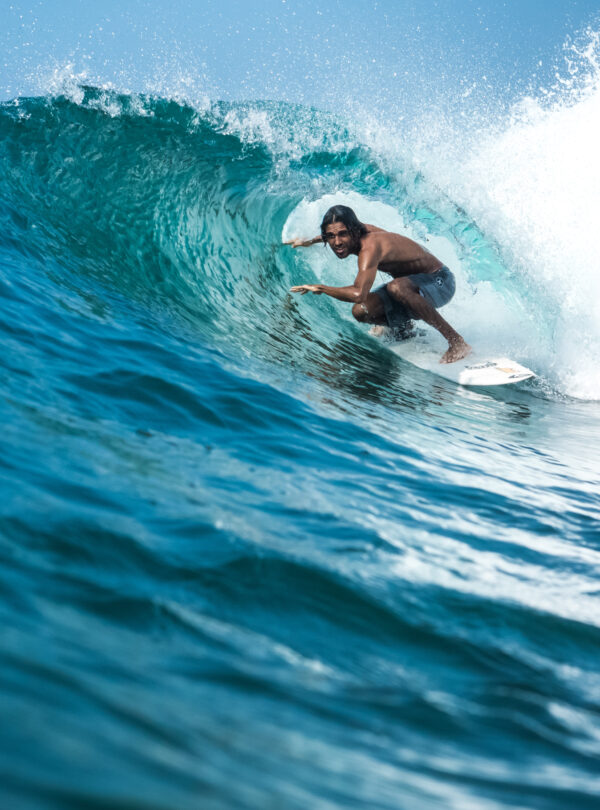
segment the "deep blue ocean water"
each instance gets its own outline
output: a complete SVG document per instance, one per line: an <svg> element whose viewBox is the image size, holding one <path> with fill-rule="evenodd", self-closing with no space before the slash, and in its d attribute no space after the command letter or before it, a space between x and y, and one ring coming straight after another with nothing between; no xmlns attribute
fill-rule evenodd
<svg viewBox="0 0 600 810"><path fill-rule="evenodd" d="M552 311L548 288L522 276L507 262L504 246L445 193L433 193L419 170L382 156L329 114L281 105L212 105L202 111L173 101L80 88L73 94L21 100L0 105L0 431L1 790L4 808L303 808L583 810L600 806L600 623L598 605L600 562L600 392L581 395L581 380L597 379L597 369L583 364L598 335L578 327L570 305ZM496 389L465 389L405 364L348 317L347 307L322 297L291 298L288 287L337 270L319 247L297 252L281 245L282 232L318 213L335 194L363 205L367 215L393 211L420 238L454 251L462 285L453 320L469 338L494 341L496 312L512 313L502 346L539 373L534 382ZM581 341L581 365L550 348L567 323Z"/></svg>

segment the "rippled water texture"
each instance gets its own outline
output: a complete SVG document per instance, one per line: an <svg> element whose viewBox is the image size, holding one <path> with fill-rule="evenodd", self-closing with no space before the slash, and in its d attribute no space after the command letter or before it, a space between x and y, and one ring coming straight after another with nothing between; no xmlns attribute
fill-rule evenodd
<svg viewBox="0 0 600 810"><path fill-rule="evenodd" d="M551 347L570 310L553 310L551 297L507 263L504 247L406 162L391 164L329 116L291 107L216 105L200 112L172 102L80 88L78 96L22 100L0 106L0 414L1 689L1 762L3 806L13 808L372 808L385 809L597 808L600 802L599 664L600 467L597 450L600 412L594 396L576 397L593 370L580 365L573 388L568 365ZM321 297L290 298L291 284L353 272L318 247L302 252L281 246L282 231L313 227L330 195L353 202L361 215L403 228L452 261L461 287L447 315L471 339L504 349L539 372L535 382L498 389L466 390L405 364L350 319L345 306Z"/></svg>

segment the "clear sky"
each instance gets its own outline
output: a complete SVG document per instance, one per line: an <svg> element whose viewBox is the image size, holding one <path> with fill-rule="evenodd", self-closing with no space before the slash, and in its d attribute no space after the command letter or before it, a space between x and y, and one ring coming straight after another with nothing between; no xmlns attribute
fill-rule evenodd
<svg viewBox="0 0 600 810"><path fill-rule="evenodd" d="M87 73L87 80L98 83L112 82L122 89L164 92L188 91L190 96L205 93L213 99L279 99L334 108L354 96L377 102L394 99L396 104L443 98L444 94L469 96L483 91L510 98L526 90L551 83L557 65L562 66L562 47L566 41L600 19L600 0L389 0L331 0L327 3L313 0L261 0L260 4L235 0L172 0L160 2L145 0L39 0L25 3L2 0L0 7L0 98L43 92L49 76L55 68Z"/></svg>

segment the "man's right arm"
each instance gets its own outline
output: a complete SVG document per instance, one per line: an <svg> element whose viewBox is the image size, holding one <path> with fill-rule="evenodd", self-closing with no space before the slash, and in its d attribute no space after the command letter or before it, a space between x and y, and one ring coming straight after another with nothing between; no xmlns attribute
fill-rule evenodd
<svg viewBox="0 0 600 810"><path fill-rule="evenodd" d="M290 240L283 242L283 244L290 245L294 248L301 247L308 247L314 244L323 242L321 234L311 239L306 240L301 238L294 238Z"/></svg>

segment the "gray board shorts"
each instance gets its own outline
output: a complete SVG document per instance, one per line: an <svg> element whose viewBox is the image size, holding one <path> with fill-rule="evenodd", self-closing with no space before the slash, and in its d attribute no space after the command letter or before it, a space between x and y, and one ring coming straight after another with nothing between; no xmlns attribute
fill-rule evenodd
<svg viewBox="0 0 600 810"><path fill-rule="evenodd" d="M430 305L437 309L448 303L452 298L455 292L455 279L453 273L445 265L438 270L432 273L415 274L407 276L419 290L420 294L427 300ZM409 307L393 298L388 292L387 283L373 290L381 299L383 304L388 325L393 328L406 328L412 319L417 319L416 315Z"/></svg>

